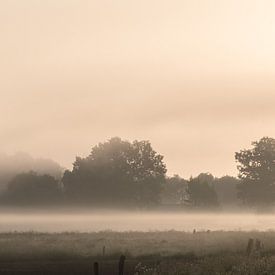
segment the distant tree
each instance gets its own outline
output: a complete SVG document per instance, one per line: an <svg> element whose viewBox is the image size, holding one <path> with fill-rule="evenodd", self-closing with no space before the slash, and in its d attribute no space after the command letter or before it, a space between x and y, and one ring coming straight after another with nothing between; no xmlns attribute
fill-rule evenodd
<svg viewBox="0 0 275 275"><path fill-rule="evenodd" d="M186 183L187 181L183 178L176 174L171 177L167 177L166 179L166 183L168 184L175 185L181 185Z"/></svg>
<svg viewBox="0 0 275 275"><path fill-rule="evenodd" d="M72 169L74 170L65 172L62 180L67 198L73 201L80 202L87 202L95 204L109 205L120 204L148 205L158 203L160 199L160 193L162 185L165 181L166 168L163 162L163 157L155 152L148 141L135 141L132 143L124 141L119 138L113 138L106 142L99 144L92 148L91 154L85 158L81 158L77 157Z"/></svg>
<svg viewBox="0 0 275 275"><path fill-rule="evenodd" d="M217 194L219 204L222 206L227 207L233 208L238 206L239 202L239 199L237 193L237 186L239 185L240 181L239 179L231 176L222 176L224 177L214 179L213 186Z"/></svg>
<svg viewBox="0 0 275 275"><path fill-rule="evenodd" d="M179 176L180 175L175 175L171 177L167 177L166 180L165 184L163 186L161 194L161 199L163 204L167 204L174 205L184 204L186 196L186 193L187 181Z"/></svg>
<svg viewBox="0 0 275 275"><path fill-rule="evenodd" d="M7 155L0 152L0 192L4 190L7 186L7 185L16 175L24 173L28 173L30 171L34 171L39 175L43 175L47 174L52 176L58 180L61 180L62 176L63 176L64 170L60 165L52 160L48 159L40 158L34 158L26 153L21 152L13 155Z"/></svg>
<svg viewBox="0 0 275 275"><path fill-rule="evenodd" d="M33 172L23 173L16 176L12 179L8 185L6 191L2 195L2 202L14 204L22 204L26 205L33 204L50 204L54 202L59 202L61 194L58 181L54 177L47 175L39 175Z"/></svg>
<svg viewBox="0 0 275 275"><path fill-rule="evenodd" d="M252 148L247 150L242 150L235 154L235 158L238 163L239 177L242 182L238 185L239 195L242 200L245 204L252 205L269 205L275 202L275 139L267 137L263 137L263 138L256 142L252 142Z"/></svg>
<svg viewBox="0 0 275 275"><path fill-rule="evenodd" d="M196 208L211 208L216 207L219 205L217 195L213 185L214 181L214 177L210 174L203 173L198 176L189 180L187 187L187 192L189 205Z"/></svg>

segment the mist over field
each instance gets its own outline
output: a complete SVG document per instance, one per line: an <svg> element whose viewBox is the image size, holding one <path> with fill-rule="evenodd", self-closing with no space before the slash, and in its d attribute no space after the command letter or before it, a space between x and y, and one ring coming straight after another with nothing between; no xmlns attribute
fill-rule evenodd
<svg viewBox="0 0 275 275"><path fill-rule="evenodd" d="M52 212L48 213L35 212L21 213L8 211L7 213L3 212L0 213L0 232L11 232L15 231L22 232L30 231L51 233L56 232L89 232L112 231L118 232L139 231L143 232L166 231L176 231L193 232L195 229L197 232L216 231L275 231L275 225L274 214L232 213L190 213L156 212L146 212L106 211L98 210L92 212L88 210L77 211L73 210L70 212L66 211L62 213L56 213Z"/></svg>

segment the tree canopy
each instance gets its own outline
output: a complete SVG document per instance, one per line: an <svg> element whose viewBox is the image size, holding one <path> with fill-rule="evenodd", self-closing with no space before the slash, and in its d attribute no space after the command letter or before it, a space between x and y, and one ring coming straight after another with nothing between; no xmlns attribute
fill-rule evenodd
<svg viewBox="0 0 275 275"><path fill-rule="evenodd" d="M169 205L183 205L185 202L186 193L187 181L179 176L180 175L173 175L175 176L165 178L167 179L162 189L161 199L163 204Z"/></svg>
<svg viewBox="0 0 275 275"><path fill-rule="evenodd" d="M217 194L218 200L220 205L225 208L235 208L239 206L239 199L237 193L237 187L240 182L241 181L237 178L230 176L224 176L220 178L215 178L214 183L214 188Z"/></svg>
<svg viewBox="0 0 275 275"><path fill-rule="evenodd" d="M235 154L235 158L238 163L239 177L242 180L238 187L239 189L239 195L243 202L247 204L259 204L263 205L273 203L275 200L275 139L267 137L264 137L258 141L252 143L253 148L239 151Z"/></svg>
<svg viewBox="0 0 275 275"><path fill-rule="evenodd" d="M214 178L211 174L205 173L201 173L200 175L194 178L190 178L190 179L187 186L187 192L189 205L196 208L211 208L216 207L219 205L217 195L213 185L214 183Z"/></svg>
<svg viewBox="0 0 275 275"><path fill-rule="evenodd" d="M59 184L57 180L53 177L49 175L39 175L34 172L25 173L19 174L12 179L8 185L6 190L3 194L3 200L7 203L28 205L31 204L47 204L59 202L61 194Z"/></svg>
<svg viewBox="0 0 275 275"><path fill-rule="evenodd" d="M128 203L136 205L147 205L154 204L159 202L161 187L165 181L166 167L163 161L163 156L154 151L149 141L135 141L131 143L116 137L111 139L104 143L100 143L96 146L92 148L90 155L85 158L77 157L73 165L72 171L66 171L62 180L66 194L65 194L68 199L76 201L83 201L96 204L117 204Z"/></svg>

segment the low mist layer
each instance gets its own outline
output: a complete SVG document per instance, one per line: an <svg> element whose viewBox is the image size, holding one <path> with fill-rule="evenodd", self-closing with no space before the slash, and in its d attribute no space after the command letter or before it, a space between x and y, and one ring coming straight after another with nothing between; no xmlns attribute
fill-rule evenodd
<svg viewBox="0 0 275 275"><path fill-rule="evenodd" d="M142 212L138 213L116 212L101 212L99 211L90 213L83 211L80 213L74 212L73 214L67 213L58 214L54 213L1 213L0 216L1 223L0 232L25 231L52 232L76 231L81 232L116 231L124 232L129 231L140 231L144 232L151 231L167 231L171 230L193 232L194 229L196 232L212 230L213 231L219 230L228 231L246 231L257 230L262 231L271 230L275 230L275 223L273 215L241 214L226 214L204 213L199 214L183 213L146 213Z"/></svg>

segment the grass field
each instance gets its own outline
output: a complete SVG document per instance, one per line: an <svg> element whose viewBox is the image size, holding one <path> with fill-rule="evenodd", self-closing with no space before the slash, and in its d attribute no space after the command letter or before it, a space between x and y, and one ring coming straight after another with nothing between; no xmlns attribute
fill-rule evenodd
<svg viewBox="0 0 275 275"><path fill-rule="evenodd" d="M95 233L37 233L33 232L21 233L17 232L0 234L0 274L93 274L93 263L98 261L100 274L118 274L118 260L121 254L126 255L125 268L125 274L252 274L275 274L275 232L225 232L221 231L188 233L175 231L157 232L126 232L120 233L107 231ZM258 251L252 251L251 255L247 256L247 243L250 238L261 240L265 247Z"/></svg>

